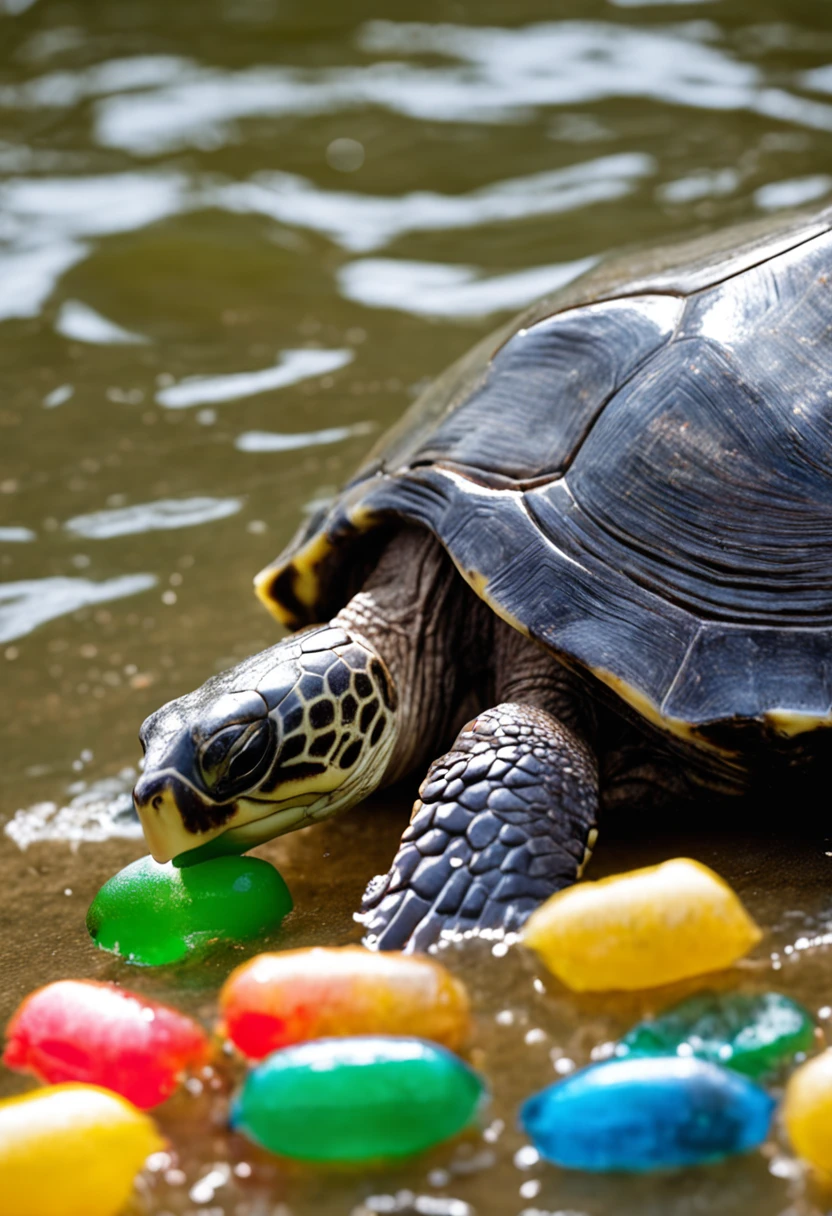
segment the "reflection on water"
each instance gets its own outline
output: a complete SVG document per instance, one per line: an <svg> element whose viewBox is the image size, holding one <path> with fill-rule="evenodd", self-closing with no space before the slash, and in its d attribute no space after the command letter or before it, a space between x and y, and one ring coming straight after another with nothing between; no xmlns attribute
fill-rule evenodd
<svg viewBox="0 0 832 1216"><path fill-rule="evenodd" d="M90 539L103 539L153 531L185 528L225 518L238 512L243 505L240 499L222 499L203 497L199 498L165 500L96 512L68 519L64 525L68 532Z"/></svg>
<svg viewBox="0 0 832 1216"><path fill-rule="evenodd" d="M156 402L169 409L182 409L202 404L212 404L236 400L299 383L304 380L337 370L350 362L354 356L350 350L310 350L283 350L277 365L257 371L207 377L191 376L179 383L158 391L155 396Z"/></svg>
<svg viewBox="0 0 832 1216"><path fill-rule="evenodd" d="M105 97L95 105L96 134L100 143L147 157L192 146L213 149L235 139L233 121L258 116L312 115L373 105L413 119L447 122L517 123L527 120L529 109L635 96L703 109L746 110L783 117L809 127L832 130L832 108L765 84L763 73L713 43L719 34L710 23L691 23L680 29L631 29L605 22L573 21L533 24L520 29L373 20L357 30L354 44L364 52L386 56L386 61L361 67L306 70L255 67L232 73L193 64L171 65L171 79L133 95ZM390 57L434 54L459 61L462 66L417 67L388 61ZM28 104L54 105L48 100L28 100Z"/></svg>
<svg viewBox="0 0 832 1216"><path fill-rule="evenodd" d="M85 257L86 249L74 241L56 239L42 245L16 247L12 246L0 251L0 319L37 316L62 275Z"/></svg>
<svg viewBox="0 0 832 1216"><path fill-rule="evenodd" d="M65 403L72 398L74 391L73 385L65 384L59 386L47 393L43 400L44 407L49 408L54 408Z"/></svg>
<svg viewBox="0 0 832 1216"><path fill-rule="evenodd" d="M4 700L0 854L3 1015L33 986L68 974L116 978L208 1018L217 987L239 952L183 976L130 973L91 949L82 921L97 886L143 850L128 799L140 723L150 711L280 636L251 593L251 579L337 487L423 385L514 309L572 279L610 252L821 199L832 189L832 21L827 0L485 0L405 0L382 11L363 0L241 0L105 3L100 0L0 0L0 662ZM221 1107L209 1093L188 1093L159 1115L172 1144L136 1208L154 1216L360 1216L381 1211L480 1216L575 1212L582 1216L817 1215L822 1209L776 1134L764 1155L671 1179L602 1180L562 1175L531 1158L514 1122L517 1103L532 1089L597 1055L657 998L578 999L551 989L519 950L498 959L470 944L447 959L471 984L479 1011L477 1046L494 1093L483 1131L409 1164L346 1176L283 1168L224 1137ZM830 1015L830 863L823 840L700 835L628 836L610 824L592 864L595 875L685 852L713 865L737 885L770 936L743 975L806 1000L825 1027ZM266 847L285 874L297 903L277 945L352 940L352 912L369 877L386 868L410 806L408 790ZM19 1090L20 1080L0 1071L0 1092Z"/></svg>
<svg viewBox="0 0 832 1216"><path fill-rule="evenodd" d="M346 264L339 273L338 282L343 297L369 307L392 308L424 316L479 317L500 311L518 309L547 293L564 286L596 264L596 258L584 258L565 264L538 267L508 274L487 276L481 274L473 267L378 258L357 260Z"/></svg>
<svg viewBox="0 0 832 1216"><path fill-rule="evenodd" d="M236 450L244 452L277 452L298 450L314 446L338 443L353 436L372 433L376 428L372 423L357 423L346 427L332 427L312 432L284 433L253 431L242 433L235 441Z"/></svg>
<svg viewBox="0 0 832 1216"><path fill-rule="evenodd" d="M0 319L37 315L62 275L88 255L88 246L81 239L131 231L176 213L183 205L184 179L177 176L125 173L99 177L12 178L0 187Z"/></svg>
<svg viewBox="0 0 832 1216"><path fill-rule="evenodd" d="M108 320L91 308L79 301L67 300L61 304L55 323L55 330L64 337L78 341L101 345L123 345L144 344L149 340L140 334L133 333Z"/></svg>
<svg viewBox="0 0 832 1216"><path fill-rule="evenodd" d="M33 530L23 527L7 526L9 527L0 527L0 543L24 543L36 540L36 534Z"/></svg>
<svg viewBox="0 0 832 1216"><path fill-rule="evenodd" d="M614 201L630 192L639 179L651 175L655 168L652 158L638 153L623 153L543 173L503 181L460 195L444 195L424 190L393 198L377 197L340 191L322 191L304 180L284 174L258 174L253 182L226 188L220 195L229 209L266 215L281 221L321 232L350 252L365 252L382 247L407 234L455 230L571 211L594 203Z"/></svg>
<svg viewBox="0 0 832 1216"><path fill-rule="evenodd" d="M754 200L758 208L763 211L773 211L781 208L801 206L822 198L832 190L832 176L825 174L817 174L811 176L773 183L761 187L755 192Z"/></svg>
<svg viewBox="0 0 832 1216"><path fill-rule="evenodd" d="M42 624L74 612L83 607L115 600L145 592L157 582L156 578L150 574L117 577L97 583L84 578L51 577L0 584L0 643L26 636Z"/></svg>

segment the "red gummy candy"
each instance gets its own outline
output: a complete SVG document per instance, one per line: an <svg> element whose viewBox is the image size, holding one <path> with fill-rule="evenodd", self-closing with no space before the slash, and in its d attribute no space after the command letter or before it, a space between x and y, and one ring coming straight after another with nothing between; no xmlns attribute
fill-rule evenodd
<svg viewBox="0 0 832 1216"><path fill-rule="evenodd" d="M66 980L49 984L26 997L7 1026L7 1044L2 1061L10 1068L31 1072L46 1083L81 1082L102 1086L122 1095L139 1108L149 1109L172 1095L184 1070L206 1064L209 1054L209 1037L195 1021L176 1010L108 983Z"/></svg>

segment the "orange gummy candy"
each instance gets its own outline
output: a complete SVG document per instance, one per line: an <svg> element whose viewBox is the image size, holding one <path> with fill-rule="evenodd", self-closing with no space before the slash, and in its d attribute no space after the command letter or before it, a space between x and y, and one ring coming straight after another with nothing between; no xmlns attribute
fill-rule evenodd
<svg viewBox="0 0 832 1216"><path fill-rule="evenodd" d="M418 1035L455 1050L464 1042L469 1030L469 1002L464 986L443 967L428 958L373 952L358 947L316 948L261 954L233 971L220 993L220 1005L225 1033L247 1057L258 1060L277 1049L307 1040L335 1036L366 1035Z"/></svg>

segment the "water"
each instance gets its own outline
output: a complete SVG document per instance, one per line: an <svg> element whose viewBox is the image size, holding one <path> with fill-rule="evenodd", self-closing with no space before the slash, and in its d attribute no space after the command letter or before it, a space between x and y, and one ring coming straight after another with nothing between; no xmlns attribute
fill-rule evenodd
<svg viewBox="0 0 832 1216"><path fill-rule="evenodd" d="M832 7L827 0L716 0L686 3L585 0L402 1L395 6L270 0L152 1L0 0L0 666L3 692L2 873L0 1001L4 1018L33 986L64 976L110 976L211 1018L216 985L246 950L173 975L130 972L91 949L82 922L94 890L117 868L143 852L126 804L139 724L149 711L278 636L250 591L250 581L430 378L508 314L614 251L821 199L832 190ZM448 961L469 981L479 1009L477 1052L495 1093L484 1132L394 1170L324 1173L278 1165L222 1132L222 1101L210 1091L180 1096L159 1116L173 1147L136 1199L135 1212L275 1216L419 1212L442 1216L578 1213L584 1216L691 1216L695 1213L813 1216L828 1206L775 1140L763 1155L671 1178L606 1181L562 1174L532 1161L513 1122L520 1099L600 1051L657 998L574 999L544 985L531 960L482 945L457 950ZM742 975L792 993L828 1018L832 973L828 843L752 827L733 834L606 834L592 867L597 874L686 852L714 865L735 882L770 935ZM297 898L280 944L347 941L364 881L389 863L413 790L382 796L340 820L267 846ZM4 1072L0 1089L16 1093L26 1082Z"/></svg>

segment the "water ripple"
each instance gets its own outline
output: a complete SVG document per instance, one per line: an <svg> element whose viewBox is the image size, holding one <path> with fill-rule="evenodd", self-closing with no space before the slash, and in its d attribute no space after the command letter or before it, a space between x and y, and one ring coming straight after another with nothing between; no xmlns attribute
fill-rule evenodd
<svg viewBox="0 0 832 1216"><path fill-rule="evenodd" d="M183 210L187 200L187 179L182 175L158 173L124 173L110 175L13 179L0 184L0 319L37 316L62 275L87 256L89 249L86 238L132 231Z"/></svg>
<svg viewBox="0 0 832 1216"><path fill-rule="evenodd" d="M629 97L708 109L745 110L775 116L810 127L832 130L832 107L811 102L780 88L767 88L760 67L734 58L729 52L712 44L721 34L715 25L701 21L663 29L641 29L600 21L546 22L515 29L378 20L361 27L356 42L363 52L388 56L388 61L360 66L312 70L289 67L257 67L235 72L182 64L174 80L129 96L104 97L95 104L97 141L140 155L155 155L191 146L214 148L236 138L234 122L247 117L307 116L376 106L415 119L443 122L516 123L540 108ZM389 61L390 56L433 54L457 60L458 64L428 67Z"/></svg>
<svg viewBox="0 0 832 1216"><path fill-rule="evenodd" d="M63 526L68 532L81 537L98 540L121 536L190 527L223 519L237 513L244 505L241 498L216 498L204 496L185 499L164 499L142 504L94 512L69 519Z"/></svg>
<svg viewBox="0 0 832 1216"><path fill-rule="evenodd" d="M72 107L89 98L173 84L194 66L192 62L175 56L150 55L126 57L105 61L74 71L51 72L21 84L0 86L0 107L28 109L50 108L55 109Z"/></svg>
<svg viewBox="0 0 832 1216"><path fill-rule="evenodd" d="M770 183L758 189L754 195L754 201L761 210L771 211L783 208L800 206L821 199L832 191L832 177L828 174L818 174L805 177Z"/></svg>
<svg viewBox="0 0 832 1216"><path fill-rule="evenodd" d="M64 404L71 399L74 395L75 390L73 385L67 383L58 386L47 394L43 399L42 403L45 408L52 409Z"/></svg>
<svg viewBox="0 0 832 1216"><path fill-rule="evenodd" d="M156 576L149 574L133 574L97 582L82 578L50 577L0 584L0 643L26 636L42 624L87 606L130 596L148 590L157 583Z"/></svg>
<svg viewBox="0 0 832 1216"><path fill-rule="evenodd" d="M142 829L133 805L131 790L137 774L132 768L125 768L117 776L98 780L90 784L78 783L81 788L72 787L73 796L65 806L52 801L37 803L26 809L19 809L4 828L5 834L24 852L31 844L47 841L66 841L75 849L81 842L98 842L111 839L142 839Z"/></svg>
<svg viewBox="0 0 832 1216"><path fill-rule="evenodd" d="M299 349L282 351L279 362L275 366L257 371L211 376L191 376L174 385L160 390L156 395L156 402L168 409L183 409L197 405L222 403L293 385L309 378L330 373L343 367L354 358L352 350Z"/></svg>
<svg viewBox="0 0 832 1216"><path fill-rule="evenodd" d="M348 426L332 427L310 432L283 433L275 432L251 431L241 434L235 442L235 448L241 452L256 453L284 452L303 449L311 446L332 444L343 441L354 436L371 433L375 428L373 423L361 422Z"/></svg>
<svg viewBox="0 0 832 1216"><path fill-rule="evenodd" d="M252 182L232 184L218 191L220 201L230 210L265 214L282 222L319 231L352 252L365 252L380 248L406 233L460 230L486 224L566 212L595 203L617 200L631 192L638 182L656 172L655 160L645 153L632 152L615 154L536 174L505 180L464 194L450 195L421 191L391 198L319 189L303 178L283 173L261 173Z"/></svg>
<svg viewBox="0 0 832 1216"><path fill-rule="evenodd" d="M62 303L55 322L56 331L69 339L95 345L138 345L147 344L149 340L143 335L129 331L110 321L82 302L68 299Z"/></svg>
<svg viewBox="0 0 832 1216"><path fill-rule="evenodd" d="M392 259L368 258L349 263L339 270L338 281L341 294L346 298L369 307L393 308L416 315L466 318L488 315L497 311L514 311L543 295L565 285L596 264L597 258L583 258L572 262L531 268L511 273L487 276L475 267Z"/></svg>
<svg viewBox="0 0 832 1216"><path fill-rule="evenodd" d="M86 245L71 240L52 240L39 247L0 250L0 320L38 316L61 276L87 256Z"/></svg>
<svg viewBox="0 0 832 1216"><path fill-rule="evenodd" d="M819 105L778 88L767 88L759 66L738 60L713 44L722 34L713 23L699 21L664 29L637 28L600 22L569 21L531 25L515 30L447 24L401 23L384 20L367 23L358 41L368 51L408 55L430 53L454 57L476 68L470 87L491 90L492 101L525 106L560 105L625 97L641 98L704 109L749 110L815 128L832 130L832 107Z"/></svg>
<svg viewBox="0 0 832 1216"><path fill-rule="evenodd" d="M701 171L666 183L659 188L658 195L663 201L682 204L711 197L718 197L732 194L740 186L741 176L735 169L727 168L717 171Z"/></svg>
<svg viewBox="0 0 832 1216"><path fill-rule="evenodd" d="M32 229L65 237L101 236L132 231L175 213L183 208L188 185L183 174L134 172L102 175L12 179L0 185L0 207L4 220L4 238L30 236Z"/></svg>
<svg viewBox="0 0 832 1216"><path fill-rule="evenodd" d="M31 529L21 526L0 526L0 543L25 543L33 541L37 539L37 534Z"/></svg>

